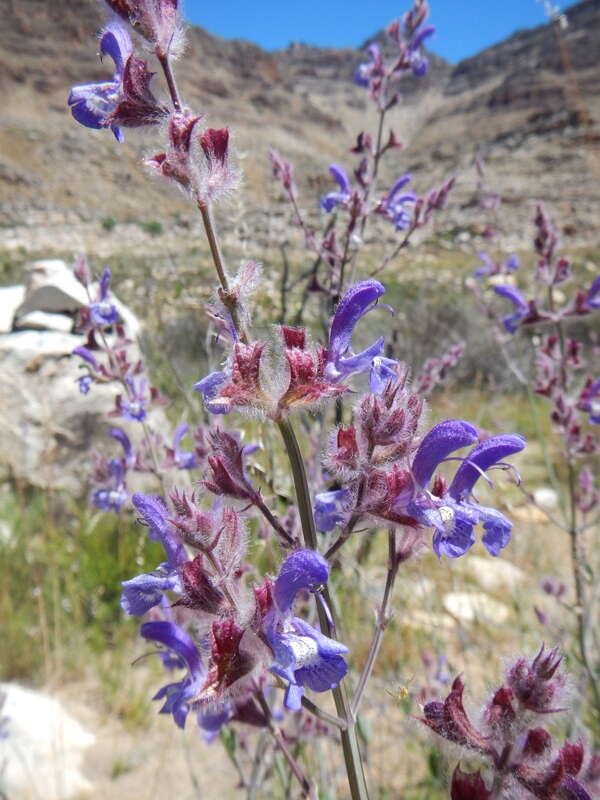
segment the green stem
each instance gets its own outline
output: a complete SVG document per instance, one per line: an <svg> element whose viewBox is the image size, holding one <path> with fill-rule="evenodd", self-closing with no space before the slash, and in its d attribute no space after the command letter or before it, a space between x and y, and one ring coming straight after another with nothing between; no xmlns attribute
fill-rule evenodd
<svg viewBox="0 0 600 800"><path fill-rule="evenodd" d="M288 763L293 774L301 786L303 796L312 800L316 800L316 792L314 787L308 779L294 756L289 749L278 727L275 725L269 705L262 691L257 691L256 697L263 712L266 718L269 730L277 746Z"/></svg>
<svg viewBox="0 0 600 800"><path fill-rule="evenodd" d="M200 212L216 272L223 291L221 299L229 312L235 328L238 332L242 342L247 342L248 338L245 330L240 321L236 306L236 302L231 294L229 281L226 271L223 257L215 227L211 211L210 206L204 203L198 203L198 207Z"/></svg>
<svg viewBox="0 0 600 800"><path fill-rule="evenodd" d="M280 419L278 424L289 459L293 477L305 546L313 550L317 551L317 537L309 488L301 452L293 427L288 419ZM358 741L355 722L353 718L344 682L341 682L332 692L338 716L347 724L347 728L340 731L347 774L352 800L368 800L368 793ZM331 637L332 628L325 612L320 603L317 608L321 629ZM333 615L333 608L328 588L326 584L323 588L323 596Z"/></svg>
<svg viewBox="0 0 600 800"><path fill-rule="evenodd" d="M388 533L388 546L389 552L388 569L383 598L377 617L376 628L365 666L361 675L351 706L353 717L357 715L364 692L373 670L380 648L384 631L389 621L388 608L390 602L399 565L396 555L396 535L394 529L390 529Z"/></svg>

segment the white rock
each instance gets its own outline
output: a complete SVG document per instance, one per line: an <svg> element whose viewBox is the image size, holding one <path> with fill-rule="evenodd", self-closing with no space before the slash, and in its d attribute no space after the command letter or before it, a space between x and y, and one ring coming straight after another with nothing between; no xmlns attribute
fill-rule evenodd
<svg viewBox="0 0 600 800"><path fill-rule="evenodd" d="M501 558L495 558L470 555L468 558L457 560L456 569L473 577L482 588L489 592L512 592L523 584L527 576L521 569L510 562Z"/></svg>
<svg viewBox="0 0 600 800"><path fill-rule="evenodd" d="M95 384L87 395L80 394L77 383L80 359L72 356L73 349L85 342L82 336L49 331L21 331L0 336L0 477L0 481L14 479L25 485L68 490L80 496L85 486L91 463L90 450L97 449L117 456L119 449L107 434L108 430L122 422L107 417L107 412L114 408L116 395L121 391L119 384ZM170 430L163 411L160 407L150 411L149 424L157 431ZM140 425L123 424L134 445L144 436Z"/></svg>
<svg viewBox="0 0 600 800"><path fill-rule="evenodd" d="M16 310L22 304L25 294L25 287L17 285L15 286L8 286L0 287L0 333L7 333L11 331Z"/></svg>
<svg viewBox="0 0 600 800"><path fill-rule="evenodd" d="M508 607L483 593L471 592L452 592L444 595L442 603L447 612L457 619L463 622L476 622L501 623L505 621L510 613Z"/></svg>
<svg viewBox="0 0 600 800"><path fill-rule="evenodd" d="M402 613L398 612L395 617L398 624L403 625L412 629L424 631L448 631L454 629L456 624L452 618L445 614L430 612L420 609L416 609L404 608Z"/></svg>
<svg viewBox="0 0 600 800"><path fill-rule="evenodd" d="M47 332L35 331L17 331L11 334L0 335L0 364L9 366L11 361L18 361L25 371L33 369L31 362L37 358L58 357L70 355L75 348L83 343L84 339L80 336L51 331Z"/></svg>
<svg viewBox="0 0 600 800"><path fill-rule="evenodd" d="M75 277L72 271L61 259L35 261L26 272L25 298L17 313L21 315L29 311L74 312L88 304L87 292Z"/></svg>
<svg viewBox="0 0 600 800"><path fill-rule="evenodd" d="M58 313L52 313L41 311L31 311L22 315L15 321L15 329L31 329L57 331L65 333L71 333L73 326L73 318L67 315Z"/></svg>
<svg viewBox="0 0 600 800"><path fill-rule="evenodd" d="M91 791L93 787L82 773L84 752L95 743L95 737L67 712L58 700L44 693L27 689L16 684L1 684L0 690L7 695L1 715L8 718L8 737L0 741L0 764L4 764L3 781L7 797L25 800L66 800Z"/></svg>
<svg viewBox="0 0 600 800"><path fill-rule="evenodd" d="M535 489L533 493L535 503L542 508L550 510L558 508L559 499L556 491L549 487L540 487Z"/></svg>

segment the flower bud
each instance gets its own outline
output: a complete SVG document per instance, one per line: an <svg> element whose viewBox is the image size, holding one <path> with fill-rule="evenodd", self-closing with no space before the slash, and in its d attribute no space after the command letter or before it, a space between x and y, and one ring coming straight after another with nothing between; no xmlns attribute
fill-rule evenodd
<svg viewBox="0 0 600 800"><path fill-rule="evenodd" d="M179 22L178 0L106 0L109 7L119 16L128 23L142 36L157 47L157 55L166 55L169 50Z"/></svg>
<svg viewBox="0 0 600 800"><path fill-rule="evenodd" d="M458 764L452 776L451 793L451 800L490 800L492 796L491 792L487 788L483 780L479 771L472 773L463 772Z"/></svg>

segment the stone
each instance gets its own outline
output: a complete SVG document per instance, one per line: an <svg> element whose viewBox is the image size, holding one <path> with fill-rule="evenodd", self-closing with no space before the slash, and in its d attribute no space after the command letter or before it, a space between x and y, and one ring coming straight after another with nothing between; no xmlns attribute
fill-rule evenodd
<svg viewBox="0 0 600 800"><path fill-rule="evenodd" d="M398 623L411 629L421 631L436 631L440 632L454 630L456 622L446 614L430 612L420 609L406 609L405 613L397 616Z"/></svg>
<svg viewBox="0 0 600 800"><path fill-rule="evenodd" d="M2 782L7 797L25 800L68 800L90 793L93 787L82 772L85 751L95 743L95 736L81 725L64 707L59 701L48 694L12 684L0 684L0 691L6 696L2 716L7 718L7 737L0 740L0 763L3 767Z"/></svg>
<svg viewBox="0 0 600 800"><path fill-rule="evenodd" d="M73 328L74 321L72 317L68 315L56 313L51 313L43 311L30 311L18 317L14 325L16 330L28 329L58 331L64 333L70 333Z"/></svg>
<svg viewBox="0 0 600 800"><path fill-rule="evenodd" d="M455 569L471 577L484 589L488 592L512 592L525 582L527 577L524 571L510 562L502 558L483 557L470 554L468 558L458 560Z"/></svg>
<svg viewBox="0 0 600 800"><path fill-rule="evenodd" d="M557 508L559 504L559 498L557 492L550 487L539 487L533 491L534 502L543 509L551 510Z"/></svg>
<svg viewBox="0 0 600 800"><path fill-rule="evenodd" d="M0 287L0 334L4 333L8 333L12 330L15 313L18 308L23 302L25 295L25 287L18 285L14 286L8 286Z"/></svg>
<svg viewBox="0 0 600 800"><path fill-rule="evenodd" d="M506 621L509 615L509 607L491 598L487 594L478 592L451 592L444 595L442 602L446 611L456 619L466 623L481 622L497 624Z"/></svg>
<svg viewBox="0 0 600 800"><path fill-rule="evenodd" d="M26 272L25 293L25 298L18 310L18 315L22 315L30 311L65 312L75 312L80 308L88 304L88 298L85 288L81 285L65 262L59 259L49 259L34 262Z"/></svg>
<svg viewBox="0 0 600 800"><path fill-rule="evenodd" d="M117 455L120 449L108 435L108 430L115 426L125 428L134 445L144 436L141 426L106 416L115 404L115 396L122 390L118 383L95 384L86 396L78 391L77 378L81 375L79 358L72 356L72 351L85 341L82 336L51 331L26 330L0 336L0 371L3 379L0 383L0 481L12 480L21 485L67 490L80 497L83 493L91 465L91 451L95 449ZM161 406L150 411L148 422L155 430L170 430Z"/></svg>

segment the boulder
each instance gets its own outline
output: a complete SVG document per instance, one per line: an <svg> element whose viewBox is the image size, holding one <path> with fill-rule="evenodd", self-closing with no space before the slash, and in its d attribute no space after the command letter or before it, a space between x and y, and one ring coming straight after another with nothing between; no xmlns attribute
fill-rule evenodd
<svg viewBox="0 0 600 800"><path fill-rule="evenodd" d="M30 311L18 317L15 321L14 326L16 330L27 329L56 331L64 333L70 333L73 328L74 321L72 317L66 314L43 312L45 311Z"/></svg>
<svg viewBox="0 0 600 800"><path fill-rule="evenodd" d="M487 594L478 592L451 592L444 595L442 602L446 611L456 619L466 623L480 622L497 624L505 621L509 615L509 610L507 606L491 598Z"/></svg>
<svg viewBox="0 0 600 800"><path fill-rule="evenodd" d="M141 425L107 417L121 388L118 384L95 384L86 396L79 392L77 378L81 375L79 358L72 356L73 349L83 343L83 336L52 331L26 330L0 336L0 371L4 379L0 382L0 481L13 480L22 485L67 490L80 497L86 488L91 466L91 451L96 449L111 455L121 455L120 447L106 434L111 427L123 425L134 444L144 436ZM169 430L162 408L155 408L149 415L149 424L157 430Z"/></svg>
<svg viewBox="0 0 600 800"><path fill-rule="evenodd" d="M5 719L6 735L0 738L0 763L3 767L3 786L7 797L28 800L66 800L91 793L93 788L82 772L84 752L95 743L95 736L70 715L59 701L48 694L28 689L16 684L1 684L0 690L5 696L5 702L1 714Z"/></svg>
<svg viewBox="0 0 600 800"><path fill-rule="evenodd" d="M25 287L17 285L15 286L8 286L0 287L0 334L10 332L13 327L13 323L16 311L23 302L25 295Z"/></svg>
<svg viewBox="0 0 600 800"><path fill-rule="evenodd" d="M487 592L512 593L522 585L527 577L525 572L515 565L502 558L492 558L470 554L469 558L457 560L455 568L463 573L473 577L476 582Z"/></svg>
<svg viewBox="0 0 600 800"><path fill-rule="evenodd" d="M75 312L80 308L88 304L87 292L75 277L72 270L64 261L57 259L35 261L26 272L25 291L25 298L16 313L20 316L30 311L63 312Z"/></svg>
<svg viewBox="0 0 600 800"><path fill-rule="evenodd" d="M559 498L557 493L552 487L539 487L534 490L533 495L536 505L542 508L542 509L551 510L558 508L559 504Z"/></svg>

